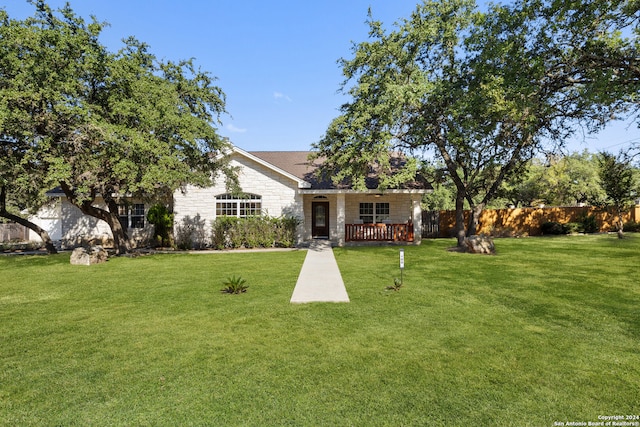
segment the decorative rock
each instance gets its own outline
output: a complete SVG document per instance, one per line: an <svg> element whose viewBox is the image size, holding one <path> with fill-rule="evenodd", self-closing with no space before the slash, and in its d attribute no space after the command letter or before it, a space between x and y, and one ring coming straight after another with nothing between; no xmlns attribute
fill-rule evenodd
<svg viewBox="0 0 640 427"><path fill-rule="evenodd" d="M103 263L107 261L108 255L106 251L103 247L99 246L93 246L88 250L81 247L74 249L71 255L70 260L71 265L89 265Z"/></svg>
<svg viewBox="0 0 640 427"><path fill-rule="evenodd" d="M471 253L490 254L495 254L495 248L493 240L491 237L483 235L475 235L465 238L463 245L465 252Z"/></svg>
<svg viewBox="0 0 640 427"><path fill-rule="evenodd" d="M106 262L108 259L108 254L106 250L101 246L94 246L90 248L89 256L90 254L90 263L93 264L98 264Z"/></svg>
<svg viewBox="0 0 640 427"><path fill-rule="evenodd" d="M85 248L80 247L74 249L71 254L70 261L71 265L90 265L90 257Z"/></svg>

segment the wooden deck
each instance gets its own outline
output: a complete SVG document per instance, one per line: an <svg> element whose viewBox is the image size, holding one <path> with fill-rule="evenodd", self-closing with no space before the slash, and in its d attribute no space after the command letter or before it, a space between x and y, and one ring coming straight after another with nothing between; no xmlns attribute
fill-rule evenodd
<svg viewBox="0 0 640 427"><path fill-rule="evenodd" d="M347 242L352 241L361 241L382 242L386 241L393 242L414 242L414 229L413 224L380 224L345 224L345 239Z"/></svg>

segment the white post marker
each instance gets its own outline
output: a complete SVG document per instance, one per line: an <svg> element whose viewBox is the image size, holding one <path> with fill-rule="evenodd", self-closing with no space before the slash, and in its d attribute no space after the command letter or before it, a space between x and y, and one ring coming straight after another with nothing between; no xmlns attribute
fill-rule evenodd
<svg viewBox="0 0 640 427"><path fill-rule="evenodd" d="M404 249L401 248L400 251L400 262L401 280L401 284L403 284L403 279L404 261Z"/></svg>

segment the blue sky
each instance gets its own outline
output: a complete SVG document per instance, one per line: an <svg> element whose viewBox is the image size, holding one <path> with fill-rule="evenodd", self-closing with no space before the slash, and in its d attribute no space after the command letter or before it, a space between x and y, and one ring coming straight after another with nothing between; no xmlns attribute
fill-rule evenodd
<svg viewBox="0 0 640 427"><path fill-rule="evenodd" d="M416 0L329 0L315 1L285 0L75 0L70 3L75 12L88 20L90 15L109 23L102 36L102 42L114 51L121 47L123 38L133 36L151 46L151 51L160 58L170 60L194 58L197 66L218 78L217 83L226 94L228 115L223 116L219 133L230 138L234 144L246 150L309 150L311 144L320 139L331 120L339 114L338 107L348 99L337 92L343 77L337 62L341 57L350 57L352 42L366 41L368 28L365 23L369 6L375 18L389 25L410 14L415 8ZM569 143L570 151L583 149L616 151L629 145L632 140L640 140L640 132L636 126L617 125L598 135L588 137L585 144L580 137ZM0 0L0 5L13 18L22 19L33 14L34 8L24 0ZM53 8L63 7L65 0L48 0Z"/></svg>

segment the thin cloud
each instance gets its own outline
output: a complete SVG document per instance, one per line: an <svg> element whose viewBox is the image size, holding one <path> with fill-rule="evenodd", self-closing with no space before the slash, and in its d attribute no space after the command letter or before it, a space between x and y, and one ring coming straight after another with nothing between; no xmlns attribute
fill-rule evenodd
<svg viewBox="0 0 640 427"><path fill-rule="evenodd" d="M275 92L274 91L273 96L276 101L279 100L285 100L289 102L292 102L292 99L288 96L287 95L280 92Z"/></svg>
<svg viewBox="0 0 640 427"><path fill-rule="evenodd" d="M235 126L232 124L227 124L226 127L227 130L234 133L244 133L248 130L244 128L239 128Z"/></svg>

